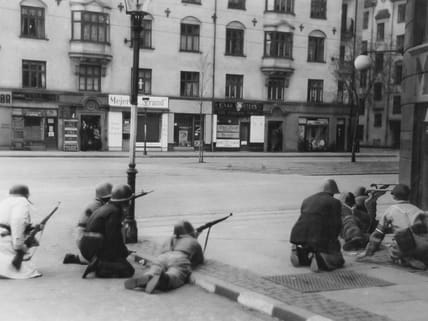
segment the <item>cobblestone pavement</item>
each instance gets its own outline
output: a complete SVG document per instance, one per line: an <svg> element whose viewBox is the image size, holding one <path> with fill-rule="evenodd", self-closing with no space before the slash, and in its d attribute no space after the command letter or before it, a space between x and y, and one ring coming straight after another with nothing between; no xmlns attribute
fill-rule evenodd
<svg viewBox="0 0 428 321"><path fill-rule="evenodd" d="M250 271L236 267L213 260L206 260L205 264L201 266L197 269L198 273L212 278L219 279L223 281L274 299L289 305L298 307L305 310L336 320L347 321L387 321L391 319L351 306L345 303L336 301L325 297L317 293L302 293L273 282L266 279ZM144 252L152 256L158 253L159 245L151 241L146 240L138 245L138 254L144 256Z"/></svg>

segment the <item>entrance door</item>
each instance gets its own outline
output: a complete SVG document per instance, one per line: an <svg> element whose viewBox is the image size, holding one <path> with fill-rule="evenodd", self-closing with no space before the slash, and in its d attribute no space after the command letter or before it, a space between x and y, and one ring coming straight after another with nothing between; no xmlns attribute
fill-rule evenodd
<svg viewBox="0 0 428 321"><path fill-rule="evenodd" d="M398 149L400 148L400 139L401 129L401 125L400 121L390 121L390 130L392 138L392 147Z"/></svg>
<svg viewBox="0 0 428 321"><path fill-rule="evenodd" d="M101 150L102 146L101 135L101 124L99 115L81 115L80 133L81 151L94 150Z"/></svg>
<svg viewBox="0 0 428 321"><path fill-rule="evenodd" d="M249 130L250 126L249 122L241 122L240 125L240 146L242 150L248 150L249 140Z"/></svg>
<svg viewBox="0 0 428 321"><path fill-rule="evenodd" d="M53 117L47 117L46 119L45 132L45 138L46 148L49 149L57 149L57 119Z"/></svg>
<svg viewBox="0 0 428 321"><path fill-rule="evenodd" d="M283 139L282 126L282 121L271 121L269 122L268 123L268 143L267 150L273 152L282 152Z"/></svg>
<svg viewBox="0 0 428 321"><path fill-rule="evenodd" d="M345 120L343 119L338 119L338 121L336 127L336 151L344 151L345 145Z"/></svg>

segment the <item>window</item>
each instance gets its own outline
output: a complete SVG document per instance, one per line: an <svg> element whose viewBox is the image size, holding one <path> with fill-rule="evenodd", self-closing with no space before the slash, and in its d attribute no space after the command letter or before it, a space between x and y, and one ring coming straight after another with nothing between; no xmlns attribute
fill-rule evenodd
<svg viewBox="0 0 428 321"><path fill-rule="evenodd" d="M271 11L285 13L294 13L294 1L296 0L267 0L266 3L266 11Z"/></svg>
<svg viewBox="0 0 428 321"><path fill-rule="evenodd" d="M138 92L143 94L150 95L151 93L152 69L141 69L141 67L138 71Z"/></svg>
<svg viewBox="0 0 428 321"><path fill-rule="evenodd" d="M186 72L182 71L181 73L180 94L181 96L188 97L198 97L199 95L199 72Z"/></svg>
<svg viewBox="0 0 428 321"><path fill-rule="evenodd" d="M229 0L228 3L228 8L231 9L240 9L245 10L245 0Z"/></svg>
<svg viewBox="0 0 428 321"><path fill-rule="evenodd" d="M312 102L319 103L323 102L323 80L319 80L309 79L308 82L308 96L307 98L308 102Z"/></svg>
<svg viewBox="0 0 428 321"><path fill-rule="evenodd" d="M369 20L369 13L370 15L369 11L365 11L363 14L363 20L362 29L366 30L367 28L368 30Z"/></svg>
<svg viewBox="0 0 428 321"><path fill-rule="evenodd" d="M201 0L182 0L182 3L188 3L197 4L201 4Z"/></svg>
<svg viewBox="0 0 428 321"><path fill-rule="evenodd" d="M199 25L191 24L186 24L182 23L181 26L181 35L180 50L182 51L195 52L199 52L199 37L200 27Z"/></svg>
<svg viewBox="0 0 428 321"><path fill-rule="evenodd" d="M313 18L322 19L326 19L326 0L311 0L311 10L310 17Z"/></svg>
<svg viewBox="0 0 428 321"><path fill-rule="evenodd" d="M367 53L368 49L368 41L362 41L361 44L361 52L362 54Z"/></svg>
<svg viewBox="0 0 428 321"><path fill-rule="evenodd" d="M139 47L148 49L152 48L152 20L146 19L145 18L142 22L142 30L140 34ZM131 38L133 42L134 37L134 33L132 30L132 26L131 29Z"/></svg>
<svg viewBox="0 0 428 321"><path fill-rule="evenodd" d="M398 7L397 19L397 23L400 23L405 22L405 14L406 4L399 4Z"/></svg>
<svg viewBox="0 0 428 321"><path fill-rule="evenodd" d="M374 127L382 127L382 114L380 113L375 113L374 116Z"/></svg>
<svg viewBox="0 0 428 321"><path fill-rule="evenodd" d="M337 101L340 103L344 103L345 89L345 85L344 81L340 80L338 82L337 99Z"/></svg>
<svg viewBox="0 0 428 321"><path fill-rule="evenodd" d="M226 74L226 86L225 95L227 98L231 98L242 99L243 97L243 75L240 75Z"/></svg>
<svg viewBox="0 0 428 321"><path fill-rule="evenodd" d="M384 54L382 53L376 53L375 56L375 72L379 73L383 71L384 63Z"/></svg>
<svg viewBox="0 0 428 321"><path fill-rule="evenodd" d="M283 77L270 77L267 82L268 91L268 95L267 99L272 101L283 101L284 99L284 88L286 87L285 78Z"/></svg>
<svg viewBox="0 0 428 321"><path fill-rule="evenodd" d="M110 43L110 23L108 14L84 11L72 11L72 39L75 40L87 41L99 43Z"/></svg>
<svg viewBox="0 0 428 321"><path fill-rule="evenodd" d="M40 39L45 39L45 13L44 8L21 6L21 36L26 37Z"/></svg>
<svg viewBox="0 0 428 321"><path fill-rule="evenodd" d="M226 55L237 56L243 56L244 32L244 30L239 29L227 28L226 31Z"/></svg>
<svg viewBox="0 0 428 321"><path fill-rule="evenodd" d="M320 37L317 37L309 36L308 55L308 61L313 62L324 62L324 38Z"/></svg>
<svg viewBox="0 0 428 321"><path fill-rule="evenodd" d="M403 68L402 61L398 61L400 62L396 62L394 66L394 84L398 84L397 85L401 84L402 78L402 70Z"/></svg>
<svg viewBox="0 0 428 321"><path fill-rule="evenodd" d="M395 114L401 114L401 97L400 95L397 95L393 96L393 104L392 113Z"/></svg>
<svg viewBox="0 0 428 321"><path fill-rule="evenodd" d="M397 35L396 38L396 50L403 51L404 47L404 35Z"/></svg>
<svg viewBox="0 0 428 321"><path fill-rule="evenodd" d="M79 67L79 90L82 91L101 91L101 67L98 65L91 65L81 64Z"/></svg>
<svg viewBox="0 0 428 321"><path fill-rule="evenodd" d="M365 113L365 102L366 100L362 98L359 98L358 111L359 115L364 115Z"/></svg>
<svg viewBox="0 0 428 321"><path fill-rule="evenodd" d="M382 100L382 83L378 82L374 84L374 100L378 101Z"/></svg>
<svg viewBox="0 0 428 321"><path fill-rule="evenodd" d="M22 84L24 88L46 88L46 62L42 61L38 61L22 60Z"/></svg>
<svg viewBox="0 0 428 321"><path fill-rule="evenodd" d="M292 50L293 44L292 37L292 33L269 31L265 32L265 36L264 55L268 57L276 57L287 58L292 59Z"/></svg>
<svg viewBox="0 0 428 321"><path fill-rule="evenodd" d="M384 41L384 34L385 24L383 23L378 23L377 26L377 36L376 40L379 41Z"/></svg>

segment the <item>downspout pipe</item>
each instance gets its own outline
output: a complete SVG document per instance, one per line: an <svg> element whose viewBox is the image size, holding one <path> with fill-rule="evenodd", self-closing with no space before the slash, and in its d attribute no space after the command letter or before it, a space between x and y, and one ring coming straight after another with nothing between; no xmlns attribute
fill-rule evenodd
<svg viewBox="0 0 428 321"><path fill-rule="evenodd" d="M213 138L214 130L214 126L216 126L213 121L214 117L213 111L214 111L215 89L215 79L216 63L216 46L217 40L216 36L217 32L217 0L214 0L214 13L212 17L213 21L213 44L212 65L212 89L211 110L211 151L214 151L214 136Z"/></svg>

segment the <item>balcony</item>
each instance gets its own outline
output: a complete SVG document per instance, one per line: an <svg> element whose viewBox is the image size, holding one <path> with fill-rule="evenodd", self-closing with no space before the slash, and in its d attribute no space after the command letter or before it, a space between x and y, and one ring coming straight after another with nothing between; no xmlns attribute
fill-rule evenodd
<svg viewBox="0 0 428 321"><path fill-rule="evenodd" d="M88 61L95 62L103 64L106 64L112 60L111 47L109 43L102 43L86 41L76 40L71 40L70 42L69 55L71 59L82 61Z"/></svg>
<svg viewBox="0 0 428 321"><path fill-rule="evenodd" d="M294 71L294 63L292 59L290 58L272 57L268 57L264 56L262 60L261 71L266 74L269 75L273 73L279 73L292 74Z"/></svg>

